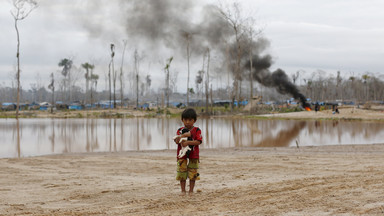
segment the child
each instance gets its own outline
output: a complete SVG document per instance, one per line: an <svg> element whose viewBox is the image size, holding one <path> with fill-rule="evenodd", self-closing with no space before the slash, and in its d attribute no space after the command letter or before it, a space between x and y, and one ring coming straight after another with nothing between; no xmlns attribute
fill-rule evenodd
<svg viewBox="0 0 384 216"><path fill-rule="evenodd" d="M180 180L181 191L183 194L186 193L186 179L189 178L190 185L189 188L189 193L193 193L195 181L200 179L198 171L199 165L199 146L202 142L201 130L197 127L194 126L197 119L197 115L195 110L191 108L186 108L181 115L181 119L184 125L184 127L179 128L177 131L177 136L174 140L177 145L178 143L177 156L183 147L190 146L192 150L189 154L177 159L177 175L176 180ZM181 138L187 136L185 135L189 135L190 140L181 140ZM190 132L182 134L183 129L187 129Z"/></svg>

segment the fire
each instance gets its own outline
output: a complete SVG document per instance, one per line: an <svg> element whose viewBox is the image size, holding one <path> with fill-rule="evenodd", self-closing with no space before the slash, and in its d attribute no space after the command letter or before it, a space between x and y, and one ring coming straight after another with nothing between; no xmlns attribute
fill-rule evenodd
<svg viewBox="0 0 384 216"><path fill-rule="evenodd" d="M310 107L306 107L304 108L308 111L311 111L311 108Z"/></svg>

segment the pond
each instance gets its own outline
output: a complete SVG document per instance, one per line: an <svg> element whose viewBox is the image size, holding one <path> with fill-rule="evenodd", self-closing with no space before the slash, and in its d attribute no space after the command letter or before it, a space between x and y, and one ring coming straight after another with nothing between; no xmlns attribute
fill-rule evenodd
<svg viewBox="0 0 384 216"><path fill-rule="evenodd" d="M128 118L124 119L22 119L18 120L12 119L0 119L1 148L0 153L0 158L12 158L56 154L92 152L111 152L173 149L177 147L172 140L177 129L183 125L179 118ZM384 124L379 122L343 121L321 121L311 120L307 121L297 120L266 120L231 118L200 118L195 125L201 128L203 137L203 143L201 148L261 147L317 146L326 145L367 144L382 143L384 135Z"/></svg>

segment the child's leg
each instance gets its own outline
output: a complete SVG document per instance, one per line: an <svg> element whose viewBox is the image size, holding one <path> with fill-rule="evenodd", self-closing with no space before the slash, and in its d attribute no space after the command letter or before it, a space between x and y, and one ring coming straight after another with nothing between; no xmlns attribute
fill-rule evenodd
<svg viewBox="0 0 384 216"><path fill-rule="evenodd" d="M194 188L195 184L195 180L190 180L189 191L189 193L193 193Z"/></svg>
<svg viewBox="0 0 384 216"><path fill-rule="evenodd" d="M193 193L193 192L195 185L196 180L198 180L200 179L198 171L199 165L199 160L197 159L191 159L189 160L188 169L188 177L190 180L189 193Z"/></svg>
<svg viewBox="0 0 384 216"><path fill-rule="evenodd" d="M181 192L184 193L186 192L186 187L187 171L187 159L179 159L177 165L177 173L176 180L180 181Z"/></svg>
<svg viewBox="0 0 384 216"><path fill-rule="evenodd" d="M180 182L181 190L182 193L186 193L186 181L185 180L181 180Z"/></svg>

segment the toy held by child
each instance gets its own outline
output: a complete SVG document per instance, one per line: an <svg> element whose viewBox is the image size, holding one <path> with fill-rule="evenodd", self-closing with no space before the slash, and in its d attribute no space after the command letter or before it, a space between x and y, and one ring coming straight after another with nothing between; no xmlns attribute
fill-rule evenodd
<svg viewBox="0 0 384 216"><path fill-rule="evenodd" d="M183 128L182 130L182 134L177 136L173 137L173 140L178 139L176 138L180 137L179 143L182 143L183 141L192 140L191 135L191 134L187 128ZM192 145L188 146L182 147L180 151L179 150L178 158L181 158L185 156L185 155L189 156L190 152L193 150L193 146Z"/></svg>

